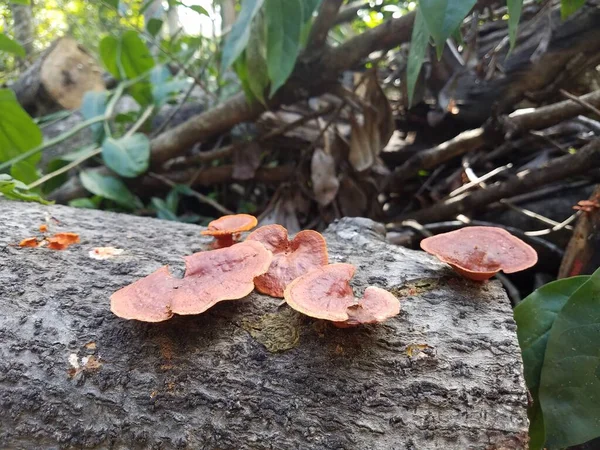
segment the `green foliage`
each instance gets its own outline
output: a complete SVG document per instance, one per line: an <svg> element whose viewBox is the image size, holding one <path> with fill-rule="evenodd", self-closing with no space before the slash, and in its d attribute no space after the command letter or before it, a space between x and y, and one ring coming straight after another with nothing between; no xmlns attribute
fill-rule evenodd
<svg viewBox="0 0 600 450"><path fill-rule="evenodd" d="M151 18L146 25L146 29L154 38L159 33L163 25L163 21L159 19L155 18Z"/></svg>
<svg viewBox="0 0 600 450"><path fill-rule="evenodd" d="M409 107L412 106L414 91L423 62L429 42L430 35L424 20L422 12L417 8L412 34L410 50L409 51L407 66L407 86L409 102Z"/></svg>
<svg viewBox="0 0 600 450"><path fill-rule="evenodd" d="M257 15L261 8L264 0L243 0L242 7L239 16L225 42L222 54L222 65L223 69L228 68L241 54L246 47L250 36L250 32L253 19Z"/></svg>
<svg viewBox="0 0 600 450"><path fill-rule="evenodd" d="M34 182L39 178L39 174L35 164L33 164L27 160L23 160L16 163L12 165L10 170L11 176L15 179L20 181L28 185Z"/></svg>
<svg viewBox="0 0 600 450"><path fill-rule="evenodd" d="M28 191L27 186L22 182L13 178L7 174L0 174L0 195L12 200L27 201L32 201L44 204L51 204L54 202L49 202L43 199L42 197L35 193Z"/></svg>
<svg viewBox="0 0 600 450"><path fill-rule="evenodd" d="M464 18L475 4L476 0L421 0L419 4L420 9L430 34L435 42L438 58L441 57L445 42L461 24Z"/></svg>
<svg viewBox="0 0 600 450"><path fill-rule="evenodd" d="M40 145L43 141L41 130L19 104L13 91L9 89L0 89L0 162L5 162L30 150ZM36 153L25 160L32 164L39 162L40 155Z"/></svg>
<svg viewBox="0 0 600 450"><path fill-rule="evenodd" d="M80 109L82 115L87 120L100 116L104 116L108 98L108 93L105 91L88 91L84 95ZM100 143L104 136L104 129L101 122L90 125L92 132L94 141Z"/></svg>
<svg viewBox="0 0 600 450"><path fill-rule="evenodd" d="M266 104L264 95L266 89L269 84L269 77L267 71L265 36L265 24L260 16L253 24L251 33L248 42L246 50L246 63L248 74L248 85L254 97L264 104Z"/></svg>
<svg viewBox="0 0 600 450"><path fill-rule="evenodd" d="M556 449L584 442L600 434L599 420L600 414L600 384L597 369L600 365L600 348L597 344L600 340L600 270L593 275L568 278L550 283L535 291L516 307L514 313L518 328L518 335L523 357L526 381L533 398L533 404L529 411L530 423L530 450L536 450L544 448Z"/></svg>
<svg viewBox="0 0 600 450"><path fill-rule="evenodd" d="M563 20L567 19L571 15L574 13L585 4L585 0L561 0L561 15Z"/></svg>
<svg viewBox="0 0 600 450"><path fill-rule="evenodd" d="M21 45L15 41L9 38L6 34L0 33L0 52L5 52L13 54L20 57L25 57L26 55L25 49Z"/></svg>
<svg viewBox="0 0 600 450"><path fill-rule="evenodd" d="M546 427L546 446L550 449L558 449L583 443L600 435L600 268L577 290L572 294L558 315L550 332L541 376L539 396Z"/></svg>
<svg viewBox="0 0 600 450"><path fill-rule="evenodd" d="M149 168L150 150L150 141L144 134L136 133L136 134L118 139L108 138L104 140L102 147L102 156L105 163L111 170L124 177L133 178L145 172Z"/></svg>
<svg viewBox="0 0 600 450"><path fill-rule="evenodd" d="M80 179L85 189L94 194L113 201L126 209L130 209L141 206L141 202L137 197L133 195L122 181L116 177L100 174L92 170L88 170L80 173Z"/></svg>
<svg viewBox="0 0 600 450"><path fill-rule="evenodd" d="M521 15L522 11L523 4L523 0L507 0L507 6L509 17L508 21L508 25L510 44L511 51L515 46L517 34L517 30Z"/></svg>
<svg viewBox="0 0 600 450"><path fill-rule="evenodd" d="M301 0L266 0L265 7L265 17L267 26L266 53L268 76L271 81L270 97L282 86L292 73L300 48L300 41L303 22L303 6Z"/></svg>
<svg viewBox="0 0 600 450"><path fill-rule="evenodd" d="M173 79L168 69L165 65L160 65L151 70L150 79L152 87L152 96L155 105L159 107L166 103L171 98L173 94L177 93L188 86L189 82L183 79Z"/></svg>

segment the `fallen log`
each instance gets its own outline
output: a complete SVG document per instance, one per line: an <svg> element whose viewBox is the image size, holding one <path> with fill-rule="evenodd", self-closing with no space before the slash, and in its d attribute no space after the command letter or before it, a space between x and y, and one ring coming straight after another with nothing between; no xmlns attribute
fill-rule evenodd
<svg viewBox="0 0 600 450"><path fill-rule="evenodd" d="M109 312L109 294L167 263L180 270L181 256L206 248L208 241L197 226L104 212L0 201L0 310L0 448L255 449L527 449L527 397L510 303L498 282L479 284L461 279L428 255L387 244L383 227L367 219L342 219L326 231L331 262L351 262L359 269L353 284L358 294L368 285L377 285L394 293L401 300L402 314L382 325L342 330L295 313L278 300L254 293L240 301L221 303L202 315L180 317L154 324L122 320ZM82 242L61 252L40 248L19 248L15 243L34 234L47 215L59 220L61 230L79 233ZM113 246L125 250L122 255L102 261L89 258L89 249L99 246Z"/></svg>
<svg viewBox="0 0 600 450"><path fill-rule="evenodd" d="M105 89L102 70L95 59L73 39L65 37L57 40L43 53L31 67L24 72L16 82L9 86L15 93L19 102L28 113L33 116L38 116L46 114L62 109L76 109L80 107L85 92L92 90L99 91Z"/></svg>

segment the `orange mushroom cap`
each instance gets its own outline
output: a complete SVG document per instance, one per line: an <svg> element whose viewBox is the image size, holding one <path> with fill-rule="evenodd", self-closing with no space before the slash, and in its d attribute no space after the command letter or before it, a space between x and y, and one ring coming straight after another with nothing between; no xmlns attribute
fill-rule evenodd
<svg viewBox="0 0 600 450"><path fill-rule="evenodd" d="M221 301L240 299L251 293L254 288L254 277L266 273L272 260L272 254L257 242L244 242L222 249L197 253L185 258L186 272L183 279L173 278L166 265L148 276L114 293L111 297L111 311L118 316L127 319L134 319L149 322L157 322L169 319L174 315L200 314Z"/></svg>
<svg viewBox="0 0 600 450"><path fill-rule="evenodd" d="M260 292L275 297L283 297L285 288L294 280L314 268L328 264L328 255L326 241L320 233L310 230L305 230L298 233L292 241L288 240L288 233L285 228L276 224L261 227L254 231L246 238L246 242L251 241L258 241L273 253L273 260L267 273L255 278L255 287Z"/></svg>
<svg viewBox="0 0 600 450"><path fill-rule="evenodd" d="M496 227L476 226L471 226L427 238L421 241L421 248L449 265L464 277L478 281L487 280L501 270L506 273L512 273L524 270L536 264L538 260L537 252L533 248L504 229Z"/></svg>
<svg viewBox="0 0 600 450"><path fill-rule="evenodd" d="M342 327L353 326L361 324L381 322L399 313L400 307L398 299L392 294L382 289L375 287L368 287L365 291L363 299L356 299L349 283L355 272L355 266L350 264L339 263L328 265L314 269L291 283L285 290L284 296L287 303L295 310L312 317L333 321L338 326Z"/></svg>

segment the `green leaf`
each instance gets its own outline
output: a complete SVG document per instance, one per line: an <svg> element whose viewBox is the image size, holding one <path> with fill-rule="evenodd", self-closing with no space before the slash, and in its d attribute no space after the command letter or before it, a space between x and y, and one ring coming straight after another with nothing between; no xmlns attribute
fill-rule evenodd
<svg viewBox="0 0 600 450"><path fill-rule="evenodd" d="M157 213L157 217L160 219L174 221L178 221L178 217L169 207L164 200L160 199L161 198L151 197L151 203Z"/></svg>
<svg viewBox="0 0 600 450"><path fill-rule="evenodd" d="M545 442L545 431L542 413L538 396L540 378L547 346L548 336L557 316L571 295L588 280L590 276L579 276L555 281L547 284L536 290L514 308L514 317L517 324L517 333L524 365L524 375L529 390L533 398L533 405L528 412L530 423L530 450L538 450L542 448Z"/></svg>
<svg viewBox="0 0 600 450"><path fill-rule="evenodd" d="M37 169L35 165L25 160L24 161L20 161L12 165L10 170L11 176L15 179L20 181L28 185L39 179L39 174Z"/></svg>
<svg viewBox="0 0 600 450"><path fill-rule="evenodd" d="M446 41L460 25L465 17L476 3L476 0L421 0L419 6L425 22L430 33L435 43L438 56L440 58Z"/></svg>
<svg viewBox="0 0 600 450"><path fill-rule="evenodd" d="M95 196L91 198L79 198L69 201L69 206L77 208L98 209L101 197Z"/></svg>
<svg viewBox="0 0 600 450"><path fill-rule="evenodd" d="M549 335L541 376L539 394L540 402L546 426L546 446L550 449L563 448L583 443L600 435L600 268L581 287L572 294L556 318Z"/></svg>
<svg viewBox="0 0 600 450"><path fill-rule="evenodd" d="M585 4L585 0L561 0L561 16L563 20L565 20L579 9Z"/></svg>
<svg viewBox="0 0 600 450"><path fill-rule="evenodd" d="M424 20L422 12L418 9L417 9L413 28L407 66L407 87L409 102L409 107L411 107L415 88L427 49L429 41L430 35Z"/></svg>
<svg viewBox="0 0 600 450"><path fill-rule="evenodd" d="M104 175L98 173L92 170L87 170L80 173L80 179L85 189L94 194L113 201L122 206L128 209L132 209L140 205L139 199L132 194L124 183L119 179L112 176Z"/></svg>
<svg viewBox="0 0 600 450"><path fill-rule="evenodd" d="M145 44L140 38L137 32L130 30L123 33L119 40L112 36L107 36L100 41L99 50L102 61L108 71L118 79L133 79L147 72L153 68L155 64L153 58Z"/></svg>
<svg viewBox="0 0 600 450"><path fill-rule="evenodd" d="M188 7L199 14L204 15L208 17L210 17L210 15L206 9L199 5L192 5Z"/></svg>
<svg viewBox="0 0 600 450"><path fill-rule="evenodd" d="M119 8L119 0L101 0L106 4L112 6L114 9L118 10Z"/></svg>
<svg viewBox="0 0 600 450"><path fill-rule="evenodd" d="M265 18L267 27L266 48L266 55L268 76L271 81L270 97L285 83L293 71L300 48L300 40L303 21L303 6L301 0L266 0L265 7Z"/></svg>
<svg viewBox="0 0 600 450"><path fill-rule="evenodd" d="M177 190L178 189L172 189L169 193L165 199L165 202L167 206L171 212L176 213L178 208L179 202L179 194Z"/></svg>
<svg viewBox="0 0 600 450"><path fill-rule="evenodd" d="M249 77L248 73L248 69L246 61L246 52L244 51L240 56L234 63L233 67L240 81L243 90L245 95L248 102L254 101L255 99L254 95L250 87L248 79Z"/></svg>
<svg viewBox="0 0 600 450"><path fill-rule="evenodd" d="M84 94L80 111L84 118L87 120L100 116L104 116L105 112L108 95L107 91L89 91ZM93 136L94 142L100 143L104 136L104 128L102 123L98 122L90 126Z"/></svg>
<svg viewBox="0 0 600 450"><path fill-rule="evenodd" d="M53 202L49 202L45 200L38 194L28 191L26 184L14 179L9 174L0 174L0 195L12 200L29 201L37 202L43 204L53 204Z"/></svg>
<svg viewBox="0 0 600 450"><path fill-rule="evenodd" d="M523 4L523 0L507 0L507 5L509 17L508 22L508 26L510 41L510 49L512 50L515 46L519 21L521 16Z"/></svg>
<svg viewBox="0 0 600 450"><path fill-rule="evenodd" d="M222 68L227 69L240 55L248 43L250 35L251 26L253 19L259 11L262 5L264 0L243 0L241 10L238 18L232 27L231 31L227 37L223 48L222 57Z"/></svg>
<svg viewBox="0 0 600 450"><path fill-rule="evenodd" d="M29 5L31 4L30 0L8 0L9 3L25 5Z"/></svg>
<svg viewBox="0 0 600 450"><path fill-rule="evenodd" d="M102 156L105 163L111 170L124 177L133 178L145 172L149 168L150 150L150 144L149 139L143 134L137 133L129 137L125 137L118 139L106 138L102 146Z"/></svg>
<svg viewBox="0 0 600 450"><path fill-rule="evenodd" d="M154 37L159 33L162 27L163 23L163 21L159 19L155 18L151 18L148 22L146 26L147 31Z"/></svg>
<svg viewBox="0 0 600 450"><path fill-rule="evenodd" d="M266 30L264 22L260 17L253 24L252 30L246 50L246 59L248 82L249 87L255 97L262 103L266 105L266 101L264 96L266 88L269 84L269 77L267 72L266 51L265 38Z"/></svg>
<svg viewBox="0 0 600 450"><path fill-rule="evenodd" d="M43 139L41 131L32 119L23 109L17 101L14 92L9 89L0 89L0 163L5 162L25 152L41 145ZM37 163L41 156L38 152L25 160L33 164Z"/></svg>
<svg viewBox="0 0 600 450"><path fill-rule="evenodd" d="M315 11L320 5L322 0L304 0L302 1L303 5L303 22L307 22L308 21L312 18L313 14Z"/></svg>
<svg viewBox="0 0 600 450"><path fill-rule="evenodd" d="M7 52L23 58L26 56L25 50L21 45L4 34L0 34L0 52Z"/></svg>

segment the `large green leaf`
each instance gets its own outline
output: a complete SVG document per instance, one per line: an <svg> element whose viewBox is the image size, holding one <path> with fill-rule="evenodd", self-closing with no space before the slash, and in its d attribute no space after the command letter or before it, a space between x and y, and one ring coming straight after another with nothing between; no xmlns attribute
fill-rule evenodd
<svg viewBox="0 0 600 450"><path fill-rule="evenodd" d="M29 5L31 4L31 0L8 0L9 3L25 5Z"/></svg>
<svg viewBox="0 0 600 450"><path fill-rule="evenodd" d="M253 94L261 103L266 104L264 95L266 89L269 84L269 78L267 69L265 37L266 31L264 21L259 18L253 24L252 30L246 50L246 57L248 84Z"/></svg>
<svg viewBox="0 0 600 450"><path fill-rule="evenodd" d="M264 1L265 0L243 0L241 10L239 16L227 38L224 45L222 55L222 65L223 69L228 68L240 55L247 45L250 35L251 26L253 19L259 11Z"/></svg>
<svg viewBox="0 0 600 450"><path fill-rule="evenodd" d="M0 52L8 52L20 57L25 57L26 55L25 49L21 45L4 34L0 32Z"/></svg>
<svg viewBox="0 0 600 450"><path fill-rule="evenodd" d="M147 47L141 39L136 31L130 30L124 32L120 39L108 37L103 39L100 44L100 50L104 64L113 75L120 78L119 63L124 71L124 77L130 79L134 78L147 72L153 68L155 64L153 57ZM110 45L115 47L110 50L106 47ZM120 59L118 57L120 52Z"/></svg>
<svg viewBox="0 0 600 450"><path fill-rule="evenodd" d="M585 0L561 0L561 15L563 20L564 20L574 13L585 4Z"/></svg>
<svg viewBox="0 0 600 450"><path fill-rule="evenodd" d="M569 298L582 284L588 280L590 276L579 276L555 281L547 284L536 290L522 301L514 310L514 317L518 327L517 332L524 365L524 374L526 382L533 399L533 404L528 413L530 421L530 450L538 450L543 447L545 440L545 432L543 418L538 395L540 379L549 334L557 316Z"/></svg>
<svg viewBox="0 0 600 450"><path fill-rule="evenodd" d="M128 209L132 209L140 205L139 199L133 195L121 180L112 176L108 176L100 174L92 170L87 170L80 173L80 179L85 189L94 194L113 201L122 206Z"/></svg>
<svg viewBox="0 0 600 450"><path fill-rule="evenodd" d="M546 446L550 449L558 449L583 443L600 435L600 268L577 290L572 294L554 321L549 337L541 375L539 394L540 401L546 426Z"/></svg>
<svg viewBox="0 0 600 450"><path fill-rule="evenodd" d="M460 25L465 17L476 3L476 0L421 0L419 4L424 20L435 43L438 56L440 58L446 41Z"/></svg>
<svg viewBox="0 0 600 450"><path fill-rule="evenodd" d="M15 179L20 181L28 185L39 179L40 176L35 164L33 164L25 160L24 161L20 161L12 165L10 170L11 176Z"/></svg>
<svg viewBox="0 0 600 450"><path fill-rule="evenodd" d="M413 97L416 84L423 62L429 41L430 35L424 20L422 12L418 9L417 9L413 28L407 66L407 87L409 102L409 107L412 106Z"/></svg>
<svg viewBox="0 0 600 450"><path fill-rule="evenodd" d="M522 11L523 4L523 0L507 0L507 7L509 16L508 23L509 34L510 42L510 49L512 50L516 42L517 32L518 26L520 19Z"/></svg>
<svg viewBox="0 0 600 450"><path fill-rule="evenodd" d="M89 91L85 93L80 110L83 117L87 120L100 116L104 116L105 112L108 95L107 91ZM91 125L90 127L92 131L94 141L100 143L104 136L104 129L103 124L99 122Z"/></svg>
<svg viewBox="0 0 600 450"><path fill-rule="evenodd" d="M155 18L151 18L146 25L146 28L149 33L154 37L159 33L163 25L163 21L161 19Z"/></svg>
<svg viewBox="0 0 600 450"><path fill-rule="evenodd" d="M268 75L271 82L270 97L287 81L293 71L300 47L300 40L303 21L303 9L302 0L266 0L265 7L265 16L267 27L266 52Z"/></svg>
<svg viewBox="0 0 600 450"><path fill-rule="evenodd" d="M121 176L133 178L143 173L148 169L150 156L150 144L149 139L143 134L137 133L131 136L118 139L106 138L102 146L102 156L105 163L109 168Z"/></svg>
<svg viewBox="0 0 600 450"><path fill-rule="evenodd" d="M42 143L43 137L40 129L31 118L23 109L17 101L14 92L9 89L0 89L0 163L6 161L38 146ZM32 164L37 163L41 156L38 152L25 160Z"/></svg>
<svg viewBox="0 0 600 450"><path fill-rule="evenodd" d="M0 174L0 195L12 200L29 201L38 202L44 204L51 204L54 202L48 202L36 193L31 192L27 190L27 186L23 183L14 179L9 174Z"/></svg>

